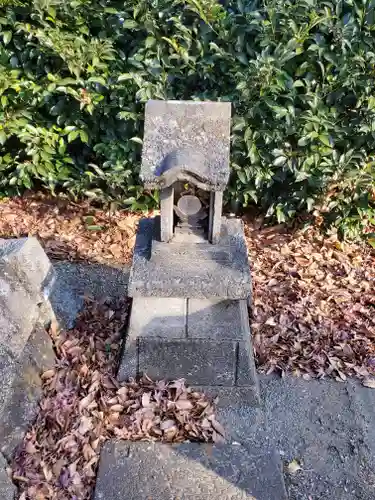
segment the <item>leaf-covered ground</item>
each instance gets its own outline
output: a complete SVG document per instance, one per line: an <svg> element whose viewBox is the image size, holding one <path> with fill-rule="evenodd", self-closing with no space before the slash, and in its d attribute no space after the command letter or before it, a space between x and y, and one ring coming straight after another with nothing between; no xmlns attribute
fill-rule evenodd
<svg viewBox="0 0 375 500"><path fill-rule="evenodd" d="M25 437L14 458L12 476L20 489L20 500L89 500L92 496L101 444L110 437L134 440L160 440L165 442L200 441L222 441L223 429L215 419L213 404L201 394L186 387L183 379L168 383L162 381L154 382L146 378L138 382L119 384L114 375L120 348L121 328L126 318L127 310L126 303L115 306L92 301L88 301L73 330L57 332L53 327L50 332L55 344L57 356L56 366L42 374L44 394L36 421Z"/></svg>
<svg viewBox="0 0 375 500"><path fill-rule="evenodd" d="M337 236L323 237L319 230L313 228L288 234L281 231L279 227L255 231L248 224L246 231L251 263L254 290L252 320L253 341L259 369L264 372L289 372L305 378L331 376L344 381L348 375L363 378L365 384L372 384L368 378L375 374L375 253L368 247L338 242Z"/></svg>
<svg viewBox="0 0 375 500"><path fill-rule="evenodd" d="M112 213L92 207L87 201L77 204L69 202L62 198L47 198L41 195L15 198L0 203L0 237L6 238L36 235L43 245L50 258L60 260L80 260L93 262L122 264L130 261L135 240L135 235L137 224L141 216L122 211Z"/></svg>
<svg viewBox="0 0 375 500"><path fill-rule="evenodd" d="M248 244L254 289L252 317L252 328L258 368L266 372L289 372L306 377L332 376L339 380L352 375L365 379L375 374L375 254L373 249L361 245L340 243L335 235L324 238L317 227L303 231L287 231L282 227L257 229L249 222L245 222L245 230ZM7 237L34 234L39 238L51 258L122 264L130 262L137 224L140 216L121 211L112 214L93 208L87 203L74 204L67 201L26 196L0 203L0 236Z"/></svg>

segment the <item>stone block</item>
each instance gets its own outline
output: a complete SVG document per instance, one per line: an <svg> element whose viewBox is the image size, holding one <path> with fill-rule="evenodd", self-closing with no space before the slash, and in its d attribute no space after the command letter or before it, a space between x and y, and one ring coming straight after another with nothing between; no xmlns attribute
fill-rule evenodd
<svg viewBox="0 0 375 500"><path fill-rule="evenodd" d="M248 407L256 407L260 405L260 399L259 384L256 383L252 385L229 387L209 385L194 385L194 387L197 391L202 392L215 401L215 405L217 409L231 407L229 408Z"/></svg>
<svg viewBox="0 0 375 500"><path fill-rule="evenodd" d="M188 338L203 338L220 340L221 339L232 339L243 340L244 336L242 319L240 309L240 301L234 300L208 299L188 299Z"/></svg>
<svg viewBox="0 0 375 500"><path fill-rule="evenodd" d="M12 482L10 478L7 473L6 469L8 466L7 462L2 454L0 452L0 496L1 500L15 500L17 491L16 486Z"/></svg>
<svg viewBox="0 0 375 500"><path fill-rule="evenodd" d="M138 336L145 337L182 338L186 336L187 300L182 298L161 298L151 297L145 298L136 296L133 300L127 338L129 342Z"/></svg>
<svg viewBox="0 0 375 500"><path fill-rule="evenodd" d="M139 338L146 337L157 338L159 342L169 339L185 338L187 325L187 300L180 298L161 298L151 297L147 298L137 297L133 299L128 329L125 342L125 346L118 373L118 379L122 381L137 377L139 373Z"/></svg>
<svg viewBox="0 0 375 500"><path fill-rule="evenodd" d="M140 176L145 185L146 189L165 188L178 180L191 181L196 185L209 189L223 191L229 179L229 163L231 106L229 102L164 101L163 101L152 100L146 103L142 161ZM178 172L178 179L173 175Z"/></svg>
<svg viewBox="0 0 375 500"><path fill-rule="evenodd" d="M188 384L203 385L233 386L235 382L236 362L236 343L231 341L224 341L219 342L194 339L183 339L163 341L149 338L138 338L138 369L140 374L145 373L155 380L166 378L170 379L185 378Z"/></svg>
<svg viewBox="0 0 375 500"><path fill-rule="evenodd" d="M213 244L217 244L220 242L221 230L222 208L223 204L223 194L222 190L217 192L210 192L210 200L209 223L209 241Z"/></svg>
<svg viewBox="0 0 375 500"><path fill-rule="evenodd" d="M40 374L40 370L31 358L26 354L15 360L12 354L3 350L0 357L0 370L6 381L6 386L2 385L0 392L0 418L1 422L0 431L0 441L1 451L9 460L15 448L21 441L27 429L34 419L36 415L39 401L42 395Z"/></svg>
<svg viewBox="0 0 375 500"><path fill-rule="evenodd" d="M41 373L53 367L56 361L56 357L51 337L42 324L37 323L25 346L22 356L25 356L31 359L37 370Z"/></svg>
<svg viewBox="0 0 375 500"><path fill-rule="evenodd" d="M158 260L151 258L153 241L157 239L154 235L158 221L154 220L141 221L138 232L129 284L129 296L134 297L173 297L196 298L247 299L251 296L251 281L247 250L243 230L242 221L235 219L223 219L221 233L220 245L200 244L182 245L174 251L173 243L165 244L163 251L162 244L158 246Z"/></svg>
<svg viewBox="0 0 375 500"><path fill-rule="evenodd" d="M46 370L53 367L55 362L55 356L51 340L47 332L41 325L37 324L30 336L22 352L16 357L13 351L0 345L0 372L2 376L3 383L0 387L0 450L10 459L15 448L21 441L26 431L35 418L42 393L40 374Z"/></svg>
<svg viewBox="0 0 375 500"><path fill-rule="evenodd" d="M13 353L7 348L0 344L0 366L1 380L2 382L0 386L0 414L5 405L10 393L15 375L17 367L17 361Z"/></svg>
<svg viewBox="0 0 375 500"><path fill-rule="evenodd" d="M3 275L12 275L16 276L19 283L32 297L35 297L36 302L40 302L44 299L48 298L54 279L54 272L52 264L37 239L32 236L27 238L13 239L5 240L0 238L0 273Z"/></svg>
<svg viewBox="0 0 375 500"><path fill-rule="evenodd" d="M189 443L174 445L139 442L135 443L109 441L102 449L94 500L116 500L120 499L133 500L165 500L169 499L190 500L287 500L280 460L272 449L264 449L259 452L254 452L249 448L239 445L226 444L221 446L209 444Z"/></svg>
<svg viewBox="0 0 375 500"><path fill-rule="evenodd" d="M36 301L13 276L8 275L6 278L0 276L0 343L10 348L16 354L20 353L23 349L26 342L33 329L34 325L38 318L39 314L39 309Z"/></svg>
<svg viewBox="0 0 375 500"><path fill-rule="evenodd" d="M169 242L173 237L173 233L174 211L173 207L174 205L174 191L173 187L168 187L161 190L160 195L161 226L160 237L161 242Z"/></svg>

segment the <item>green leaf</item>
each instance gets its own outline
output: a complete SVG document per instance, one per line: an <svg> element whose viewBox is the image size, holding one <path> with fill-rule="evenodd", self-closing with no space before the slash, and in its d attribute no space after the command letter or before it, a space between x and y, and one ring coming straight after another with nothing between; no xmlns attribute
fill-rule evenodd
<svg viewBox="0 0 375 500"><path fill-rule="evenodd" d="M3 35L3 39L4 45L8 45L12 39L12 32L9 31L5 31L1 34Z"/></svg>
<svg viewBox="0 0 375 500"><path fill-rule="evenodd" d="M245 173L242 171L238 171L237 173L238 177L243 184L246 184L247 183L247 179Z"/></svg>
<svg viewBox="0 0 375 500"><path fill-rule="evenodd" d="M319 135L319 140L325 145L329 147L331 147L329 136L324 134L320 134L322 135Z"/></svg>
<svg viewBox="0 0 375 500"><path fill-rule="evenodd" d="M102 86L106 86L107 84L106 80L102 77L98 76L93 76L88 79L88 82L93 82L101 84Z"/></svg>
<svg viewBox="0 0 375 500"><path fill-rule="evenodd" d="M87 143L88 143L88 139L89 140L87 132L83 130L80 130L79 133L80 137L82 142Z"/></svg>
<svg viewBox="0 0 375 500"><path fill-rule="evenodd" d="M276 166L281 166L285 164L287 160L287 158L283 156L279 156L273 161L273 165Z"/></svg>
<svg viewBox="0 0 375 500"><path fill-rule="evenodd" d="M77 138L80 133L80 131L76 130L74 130L68 134L68 141L69 143L73 141Z"/></svg>
<svg viewBox="0 0 375 500"><path fill-rule="evenodd" d="M148 49L149 48L155 45L156 43L156 39L154 37L150 36L146 38L145 43L145 45Z"/></svg>
<svg viewBox="0 0 375 500"><path fill-rule="evenodd" d="M7 137L4 131L2 130L0 130L0 144L4 145L7 139Z"/></svg>
<svg viewBox="0 0 375 500"><path fill-rule="evenodd" d="M127 80L133 79L134 75L131 73L126 73L119 75L119 76L117 81L119 82Z"/></svg>
<svg viewBox="0 0 375 500"><path fill-rule="evenodd" d="M310 141L310 137L308 136L303 136L305 137L301 137L298 141L298 146L301 146L302 147L307 145Z"/></svg>
<svg viewBox="0 0 375 500"><path fill-rule="evenodd" d="M128 19L124 21L123 25L122 25L124 29L134 29L138 27L138 23L136 21L129 19Z"/></svg>

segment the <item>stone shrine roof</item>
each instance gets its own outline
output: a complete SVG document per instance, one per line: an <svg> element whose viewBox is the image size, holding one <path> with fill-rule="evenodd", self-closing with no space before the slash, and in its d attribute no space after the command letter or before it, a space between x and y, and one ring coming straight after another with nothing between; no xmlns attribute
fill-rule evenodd
<svg viewBox="0 0 375 500"><path fill-rule="evenodd" d="M205 190L222 191L226 187L229 177L230 132L231 108L230 102L165 101L149 100L146 105L142 161L140 176L147 189L161 189L169 186L179 180L192 183Z"/></svg>

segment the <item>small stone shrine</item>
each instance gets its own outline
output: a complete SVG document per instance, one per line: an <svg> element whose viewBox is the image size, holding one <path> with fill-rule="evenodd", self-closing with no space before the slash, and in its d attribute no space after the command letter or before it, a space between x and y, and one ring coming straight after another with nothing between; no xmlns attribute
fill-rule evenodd
<svg viewBox="0 0 375 500"><path fill-rule="evenodd" d="M241 220L222 218L223 193L229 178L230 128L231 104L222 102L164 101L149 101L146 106L144 139L141 176L146 189L160 189L160 217L141 221L138 231L129 285L129 295L134 299L119 376L123 380L146 373L155 379L184 377L189 384L205 388L247 388L249 398L256 391L253 362L251 354L247 306L251 292L251 283L247 252Z"/></svg>

